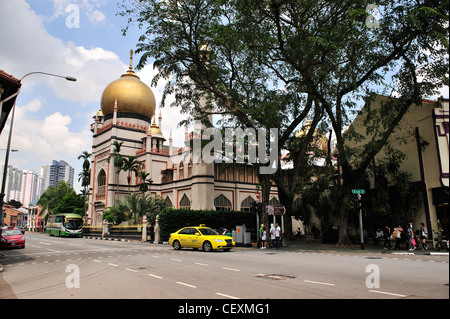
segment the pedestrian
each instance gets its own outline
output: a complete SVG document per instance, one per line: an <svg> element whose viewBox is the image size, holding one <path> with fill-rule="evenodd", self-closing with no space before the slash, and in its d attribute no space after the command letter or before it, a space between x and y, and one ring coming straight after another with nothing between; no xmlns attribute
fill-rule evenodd
<svg viewBox="0 0 450 319"><path fill-rule="evenodd" d="M388 225L387 225L384 230L383 237L384 235L385 240L384 245L384 249L392 249L390 241L391 237L390 229ZM386 247L387 245L388 247L388 248Z"/></svg>
<svg viewBox="0 0 450 319"><path fill-rule="evenodd" d="M383 230L382 232L380 228L377 228L377 230L375 234L374 241L375 246L378 246L380 238L384 237L383 236Z"/></svg>
<svg viewBox="0 0 450 319"><path fill-rule="evenodd" d="M424 225L424 223L420 223L419 235L422 246L422 250L427 250L427 247L426 240L428 237L428 233L427 229Z"/></svg>
<svg viewBox="0 0 450 319"><path fill-rule="evenodd" d="M260 226L259 233L259 237L257 245L258 248L262 247L262 237L263 229L264 225L262 223Z"/></svg>
<svg viewBox="0 0 450 319"><path fill-rule="evenodd" d="M261 249L266 249L266 239L267 235L266 231L266 227L263 227L261 239Z"/></svg>
<svg viewBox="0 0 450 319"><path fill-rule="evenodd" d="M300 239L301 237L301 229L302 228L298 227L296 237L296 239Z"/></svg>
<svg viewBox="0 0 450 319"><path fill-rule="evenodd" d="M409 250L412 251L416 249L414 242L415 242L414 237L413 225L413 221L411 219L409 222L407 231L408 237Z"/></svg>
<svg viewBox="0 0 450 319"><path fill-rule="evenodd" d="M403 229L400 225L394 228L393 238L394 237L396 242L395 245L395 250L400 250L401 239L402 231L403 233Z"/></svg>
<svg viewBox="0 0 450 319"><path fill-rule="evenodd" d="M270 232L269 230L271 238L271 239L270 243L271 241L271 247L274 247L275 245L275 240L276 238L275 233L275 229L273 223L271 223Z"/></svg>
<svg viewBox="0 0 450 319"><path fill-rule="evenodd" d="M277 248L280 248L281 244L281 229L278 223L276 223L275 233L276 241Z"/></svg>
<svg viewBox="0 0 450 319"><path fill-rule="evenodd" d="M154 230L154 226L152 223L149 229L150 239L151 242L155 241L154 240L154 233L155 235Z"/></svg>

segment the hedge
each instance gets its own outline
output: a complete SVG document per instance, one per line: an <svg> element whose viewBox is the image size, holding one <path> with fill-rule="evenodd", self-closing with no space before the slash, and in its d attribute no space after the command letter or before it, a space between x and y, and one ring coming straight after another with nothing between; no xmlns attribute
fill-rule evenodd
<svg viewBox="0 0 450 319"><path fill-rule="evenodd" d="M214 229L225 228L229 230L234 229L237 225L241 225L245 224L249 229L256 229L256 218L255 214L247 211L227 211L205 210L176 209L172 208L164 208L159 214L159 223L161 240L166 242L169 238L171 233L175 232L181 228L189 226L197 226L203 224Z"/></svg>

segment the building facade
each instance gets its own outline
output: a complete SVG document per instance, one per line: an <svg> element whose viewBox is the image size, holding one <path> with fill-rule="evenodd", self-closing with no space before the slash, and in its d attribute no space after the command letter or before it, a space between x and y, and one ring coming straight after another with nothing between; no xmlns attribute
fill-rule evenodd
<svg viewBox="0 0 450 319"><path fill-rule="evenodd" d="M148 191L151 196L161 196L168 206L179 208L204 209L249 210L251 202L257 200L258 186L258 178L256 170L250 165L224 168L221 164L193 163L189 146L174 147L171 132L167 140L161 129L163 121L160 113L156 124L156 101L150 88L142 82L132 69L130 61L130 69L118 79L109 84L104 91L101 100L101 108L94 117L94 122L91 126L93 137L89 207L87 224L92 225L102 225L102 213L117 201L134 192L138 192L142 180L133 174L128 184L128 172L118 172L114 164L113 156L117 143L121 143L120 152L121 157L136 156L142 171L148 172L152 182ZM196 137L186 131L185 140L188 145ZM272 187L271 197L276 199L277 195L276 188Z"/></svg>
<svg viewBox="0 0 450 319"><path fill-rule="evenodd" d="M52 163L53 164L42 166L41 171L41 175L43 176L44 182L43 187L44 191L50 186L56 186L58 182L64 181L69 183L70 187L74 188L73 187L74 183L74 168L72 167L66 162L62 160L60 161L53 160Z"/></svg>

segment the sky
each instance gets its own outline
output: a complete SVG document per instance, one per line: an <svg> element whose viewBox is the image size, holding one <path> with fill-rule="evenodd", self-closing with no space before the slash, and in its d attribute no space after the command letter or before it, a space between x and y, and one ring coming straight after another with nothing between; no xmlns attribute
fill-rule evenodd
<svg viewBox="0 0 450 319"><path fill-rule="evenodd" d="M101 95L108 84L117 79L128 70L130 50L135 50L138 38L143 32L136 26L130 27L127 36L123 36L121 29L127 25L127 18L119 16L118 0L0 0L0 69L20 79L27 73L38 71L75 77L77 81L71 82L55 77L40 75L30 75L23 79L21 91L17 99L11 148L19 151L10 154L9 164L23 170L28 169L40 173L41 166L51 164L53 160L64 160L75 169L74 189L79 193L82 188L77 176L82 170L82 161L76 158L84 151L92 152L92 134L90 127L94 116L100 108ZM152 89L157 102L157 115L162 114L162 130L167 140L171 129L175 146L182 146L185 129L177 127L182 118L178 109L169 107L159 109L164 85L161 81L156 88L150 85L155 72L152 65L148 64L140 71L134 70L140 79ZM0 163L4 162L5 152L10 124L9 119L0 137ZM140 56L134 54L133 65L136 66Z"/></svg>

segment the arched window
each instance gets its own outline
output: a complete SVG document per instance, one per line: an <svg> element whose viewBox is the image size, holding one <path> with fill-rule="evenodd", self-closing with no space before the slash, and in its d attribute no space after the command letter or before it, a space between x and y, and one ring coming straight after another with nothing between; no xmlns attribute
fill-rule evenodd
<svg viewBox="0 0 450 319"><path fill-rule="evenodd" d="M97 190L97 194L100 195L105 195L106 191L106 174L104 170L102 168L98 175L97 182L97 186L98 186Z"/></svg>
<svg viewBox="0 0 450 319"><path fill-rule="evenodd" d="M214 199L214 204L216 208L216 210L224 210L228 211L232 209L232 204L230 200L223 195L222 194L220 195Z"/></svg>
<svg viewBox="0 0 450 319"><path fill-rule="evenodd" d="M180 181L182 179L184 179L184 166L183 162L180 162L179 169L179 177Z"/></svg>
<svg viewBox="0 0 450 319"><path fill-rule="evenodd" d="M170 196L167 196L164 201L165 205L168 207L173 207L172 203L169 197Z"/></svg>
<svg viewBox="0 0 450 319"><path fill-rule="evenodd" d="M256 201L250 196L249 196L241 202L241 211L250 211L251 205L251 204Z"/></svg>
<svg viewBox="0 0 450 319"><path fill-rule="evenodd" d="M188 197L184 194L181 199L179 204L179 208L181 209L185 208L183 209L190 209L191 203L191 202Z"/></svg>
<svg viewBox="0 0 450 319"><path fill-rule="evenodd" d="M280 204L279 200L275 197L271 197L273 198L271 200L270 198L269 205L273 205L273 206L277 205L281 205Z"/></svg>

